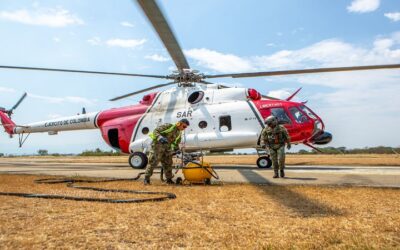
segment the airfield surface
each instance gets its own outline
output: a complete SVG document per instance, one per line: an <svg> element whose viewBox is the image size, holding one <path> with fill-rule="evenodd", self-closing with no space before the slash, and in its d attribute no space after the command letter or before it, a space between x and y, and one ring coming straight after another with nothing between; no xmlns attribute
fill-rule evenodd
<svg viewBox="0 0 400 250"><path fill-rule="evenodd" d="M287 166L286 173L286 178L272 179L273 169L260 169L253 165L213 165L223 183L229 183L275 184L282 185L344 185L374 187L400 187L400 166L338 166L316 165L303 165ZM41 175L75 176L96 177L121 178L129 178L134 177L144 170L135 170L129 167L127 163L91 163L51 162L33 159L10 159L4 158L0 160L0 174L18 174ZM153 179L158 179L158 175L154 174ZM181 175L179 170L177 176Z"/></svg>
<svg viewBox="0 0 400 250"><path fill-rule="evenodd" d="M287 166L287 179L272 179L272 169L259 169L255 166L236 161L236 164L214 165L225 185L168 185L160 183L157 175L153 176L153 185L144 186L142 182L125 181L85 184L89 186L109 189L126 190L160 191L174 193L178 198L161 202L118 204L73 201L60 199L53 200L0 196L0 249L41 249L45 248L76 249L150 249L181 248L197 249L400 249L400 166L358 166L292 165ZM61 158L53 157L17 158L0 158L0 191L115 199L144 198L149 196L112 193L105 193L69 188L65 183L49 185L35 184L34 180L51 176L94 177L133 177L144 170L132 170L126 163L126 158Z"/></svg>

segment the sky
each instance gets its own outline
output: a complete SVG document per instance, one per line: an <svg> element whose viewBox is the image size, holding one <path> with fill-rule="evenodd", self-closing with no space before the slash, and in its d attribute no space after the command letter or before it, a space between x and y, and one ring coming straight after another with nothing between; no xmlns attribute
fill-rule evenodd
<svg viewBox="0 0 400 250"><path fill-rule="evenodd" d="M326 67L400 63L400 0L279 0L201 0L159 0L160 4L176 35L192 68L210 74ZM152 28L135 2L130 0L109 1L69 0L27 1L1 0L0 5L0 65L60 68L101 71L168 75L174 68L174 64ZM348 148L380 146L400 146L400 136L398 132L400 121L400 70L380 70L345 73L232 79L224 77L213 82L258 89L261 93L281 98L287 97L299 87L304 87L295 100L303 101L323 119L327 130L333 134L333 141L329 146L344 146ZM13 120L20 125L32 122L80 113L83 107L90 112L133 104L140 100L141 95L115 102L107 101L111 98L164 82L158 79L8 70L0 69L0 106L10 109L25 91L29 95L14 113ZM56 137L45 134L32 134L23 147L19 149L17 137L10 139L6 133L0 133L0 153L13 154L31 154L45 148L51 153L78 153L84 150L98 148L110 150L101 137L99 129L59 133Z"/></svg>

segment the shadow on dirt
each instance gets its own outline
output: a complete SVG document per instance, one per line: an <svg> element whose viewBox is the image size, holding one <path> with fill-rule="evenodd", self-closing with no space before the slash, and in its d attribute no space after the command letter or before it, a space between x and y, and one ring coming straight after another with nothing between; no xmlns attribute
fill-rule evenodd
<svg viewBox="0 0 400 250"><path fill-rule="evenodd" d="M346 211L342 211L316 200L308 197L302 194L292 190L290 186L277 185L272 183L267 179L256 172L251 170L238 170L249 182L258 183L254 185L264 192L268 196L283 205L297 213L303 217L316 217L339 216L344 215Z"/></svg>

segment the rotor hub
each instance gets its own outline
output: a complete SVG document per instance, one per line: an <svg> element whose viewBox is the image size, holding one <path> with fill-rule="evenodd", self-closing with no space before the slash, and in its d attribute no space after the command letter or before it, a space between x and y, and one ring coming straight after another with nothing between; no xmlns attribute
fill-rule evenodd
<svg viewBox="0 0 400 250"><path fill-rule="evenodd" d="M176 80L174 81L182 85L190 85L193 83L197 83L201 82L204 78L204 74L199 73L199 71L197 70L188 69L184 69L181 71L175 71L170 75L167 77L174 80Z"/></svg>

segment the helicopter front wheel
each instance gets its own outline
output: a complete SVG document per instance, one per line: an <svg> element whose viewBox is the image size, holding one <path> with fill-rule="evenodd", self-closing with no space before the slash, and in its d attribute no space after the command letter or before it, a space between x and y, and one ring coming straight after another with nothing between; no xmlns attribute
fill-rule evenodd
<svg viewBox="0 0 400 250"><path fill-rule="evenodd" d="M270 168L272 165L272 161L269 156L262 156L257 159L257 166L260 168Z"/></svg>
<svg viewBox="0 0 400 250"><path fill-rule="evenodd" d="M146 167L148 163L148 158L145 153L139 152L135 152L131 154L129 158L129 162L130 166L134 169L142 169Z"/></svg>

